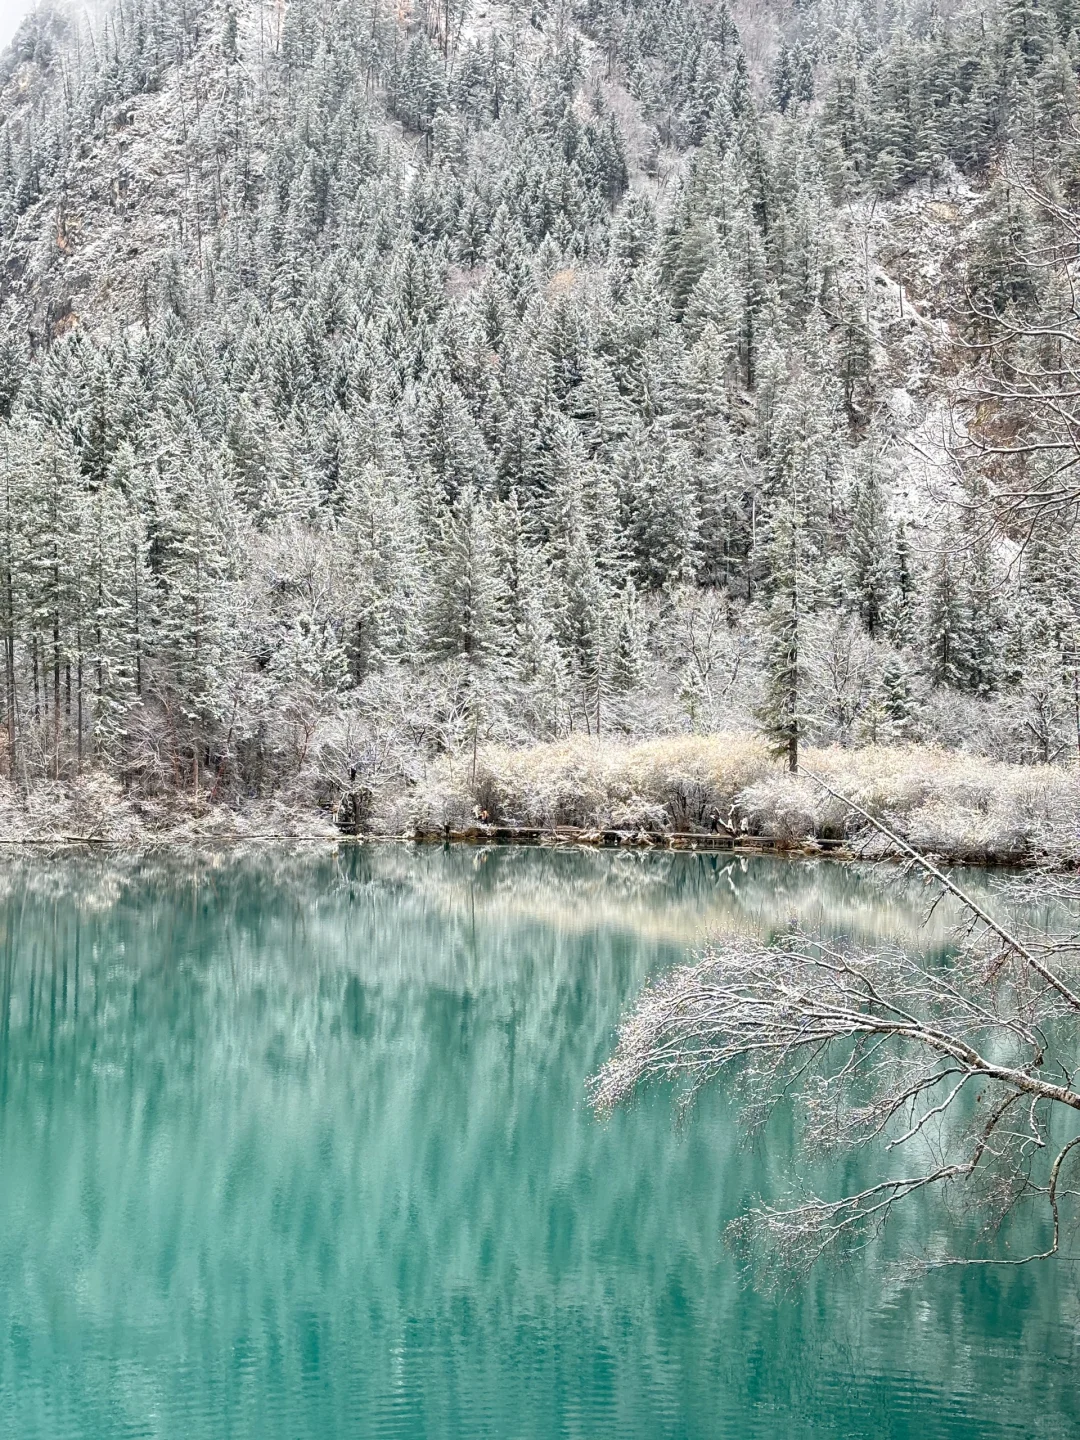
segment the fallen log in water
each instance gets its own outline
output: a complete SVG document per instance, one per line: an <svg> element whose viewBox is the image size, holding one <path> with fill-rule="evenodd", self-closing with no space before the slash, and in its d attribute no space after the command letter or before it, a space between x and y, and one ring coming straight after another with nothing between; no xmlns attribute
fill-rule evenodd
<svg viewBox="0 0 1080 1440"><path fill-rule="evenodd" d="M716 832L685 832L639 829L619 829L564 826L546 827L478 824L474 826L416 830L414 838L419 843L514 844L558 846L586 846L596 848L644 848L723 852L744 854L793 853L827 853L842 858L855 858L844 840L831 838L792 843L765 836Z"/></svg>

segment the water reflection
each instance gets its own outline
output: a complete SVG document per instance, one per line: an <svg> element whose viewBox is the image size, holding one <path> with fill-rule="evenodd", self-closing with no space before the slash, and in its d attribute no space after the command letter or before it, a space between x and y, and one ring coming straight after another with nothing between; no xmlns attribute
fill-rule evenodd
<svg viewBox="0 0 1080 1440"><path fill-rule="evenodd" d="M770 927L794 917L869 934L918 935L926 896L835 865L690 857L343 847L340 853L224 855L185 862L78 859L8 868L0 908L0 1410L6 1434L36 1436L511 1436L1062 1435L1074 1428L1075 1295L1065 1271L946 1274L915 1290L885 1286L880 1256L849 1272L824 1272L794 1298L765 1298L737 1284L718 1235L754 1194L776 1194L792 1175L792 1137L780 1119L765 1146L746 1152L722 1095L710 1096L681 1133L662 1094L599 1127L582 1107L582 1083L607 1052L616 1020L648 975L717 923ZM948 916L937 911L928 936L943 937ZM936 1224L929 1211L911 1211L910 1226Z"/></svg>

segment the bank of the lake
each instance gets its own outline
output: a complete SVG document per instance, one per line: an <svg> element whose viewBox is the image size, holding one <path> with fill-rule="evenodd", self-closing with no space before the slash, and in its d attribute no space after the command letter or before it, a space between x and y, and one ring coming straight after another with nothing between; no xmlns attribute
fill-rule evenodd
<svg viewBox="0 0 1080 1440"><path fill-rule="evenodd" d="M918 850L950 863L1070 866L1080 862L1080 772L1073 764L1022 766L922 745L803 750L803 771L792 776L756 735L675 736L640 743L588 736L520 749L485 747L408 764L369 763L298 776L293 788L267 795L194 795L172 789L148 796L123 787L116 778L96 772L22 789L0 782L0 841L106 843L132 849L189 842L262 838L331 838L343 832L387 837L652 846L803 852L833 850L867 859L895 854L896 848L828 790L848 796Z"/></svg>

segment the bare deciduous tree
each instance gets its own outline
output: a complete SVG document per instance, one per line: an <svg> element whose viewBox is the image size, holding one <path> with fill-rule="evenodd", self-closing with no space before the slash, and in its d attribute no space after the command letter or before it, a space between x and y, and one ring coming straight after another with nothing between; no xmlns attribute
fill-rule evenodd
<svg viewBox="0 0 1080 1440"><path fill-rule="evenodd" d="M932 1263L1021 1264L1060 1253L1069 1163L1080 1153L1080 1099L1074 1072L1080 998L1071 972L1077 947L1045 937L1019 938L954 882L885 829L887 834L964 907L968 924L953 956L927 958L896 948L863 950L792 932L772 943L738 936L716 943L648 988L621 1026L615 1053L592 1082L591 1102L601 1114L624 1102L651 1078L677 1082L687 1102L704 1085L725 1075L738 1087L748 1129L761 1128L778 1102L792 1099L802 1111L804 1145L809 1156L880 1143L886 1164L880 1181L837 1200L811 1196L787 1208L760 1204L734 1222L729 1238L767 1268L804 1270L825 1254L857 1250L880 1232L899 1203L923 1191L947 1188L963 1197L985 1223L974 1253ZM1012 1254L999 1224L1026 1201L1043 1205L1050 1226L1045 1246ZM887 828L847 801L877 828Z"/></svg>
<svg viewBox="0 0 1080 1440"><path fill-rule="evenodd" d="M1011 166L1007 172L1007 187L1037 223L1037 235L1015 242L1007 261L1028 277L1041 298L1038 306L997 308L989 301L968 295L966 319L973 336L964 345L977 359L970 380L959 388L962 411L960 457L990 481L989 497L976 487L979 506L991 501L986 517L1024 542L1038 523L1049 518L1072 527L1080 513L1080 407L1080 295L1080 211Z"/></svg>

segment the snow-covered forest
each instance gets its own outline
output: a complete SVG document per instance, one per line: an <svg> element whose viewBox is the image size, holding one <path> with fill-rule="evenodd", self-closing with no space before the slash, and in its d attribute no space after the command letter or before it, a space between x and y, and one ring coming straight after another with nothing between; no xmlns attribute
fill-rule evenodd
<svg viewBox="0 0 1080 1440"><path fill-rule="evenodd" d="M1080 577L1075 559L1077 339L1080 6L1069 0L589 0L234 0L112 0L94 14L44 8L26 21L0 64L0 235L3 240L0 473L1 770L18 787L105 771L134 794L236 804L277 793L329 806L352 774L407 787L433 757L582 735L636 737L757 728L791 761L800 745L930 741L1005 760L1076 763L1080 741Z"/></svg>

